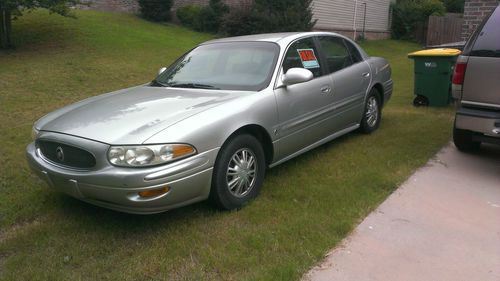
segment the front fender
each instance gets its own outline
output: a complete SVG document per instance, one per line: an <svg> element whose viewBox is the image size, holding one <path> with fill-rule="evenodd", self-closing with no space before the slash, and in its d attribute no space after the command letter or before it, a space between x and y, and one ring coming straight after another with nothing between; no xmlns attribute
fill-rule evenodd
<svg viewBox="0 0 500 281"><path fill-rule="evenodd" d="M169 127L146 140L143 144L170 143L188 143L194 146L198 152L204 152L222 146L225 141L236 131L243 126L256 124L262 126L273 140L273 130L278 120L276 102L272 91L268 92L264 91L244 95L240 98L232 100L187 118Z"/></svg>

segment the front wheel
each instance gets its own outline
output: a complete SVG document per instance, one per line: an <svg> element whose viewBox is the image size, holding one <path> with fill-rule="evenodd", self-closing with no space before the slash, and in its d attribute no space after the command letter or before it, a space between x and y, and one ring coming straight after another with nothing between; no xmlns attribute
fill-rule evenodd
<svg viewBox="0 0 500 281"><path fill-rule="evenodd" d="M377 90L375 88L370 91L366 101L362 119L360 124L360 128L361 132L366 133L371 133L379 127L381 119L381 109L380 96Z"/></svg>
<svg viewBox="0 0 500 281"><path fill-rule="evenodd" d="M251 135L243 134L230 139L222 148L217 158L214 168L210 197L211 201L216 204L219 208L229 210L240 208L249 201L258 195L263 182L266 167L265 157L263 149L259 141Z"/></svg>

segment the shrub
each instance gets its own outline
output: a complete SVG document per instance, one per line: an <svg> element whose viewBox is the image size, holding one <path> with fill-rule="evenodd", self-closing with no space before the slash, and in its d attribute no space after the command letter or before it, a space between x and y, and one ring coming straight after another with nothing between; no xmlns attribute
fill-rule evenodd
<svg viewBox="0 0 500 281"><path fill-rule="evenodd" d="M166 21L170 20L171 15L170 14L170 10L172 6L172 0L139 0L140 12L143 17L149 20L161 22L162 21Z"/></svg>
<svg viewBox="0 0 500 281"><path fill-rule="evenodd" d="M310 31L316 23L312 19L311 4L312 0L255 0L250 7L233 8L230 12L227 5L220 0L210 0L209 5L202 8L196 8L191 7L178 10L177 15L182 24L192 28L198 31L211 32L215 33L220 32L233 36L250 34L276 32L297 31Z"/></svg>
<svg viewBox="0 0 500 281"><path fill-rule="evenodd" d="M216 33L220 31L223 21L224 17L229 11L229 7L224 3L220 0L210 0L209 5L203 8L200 14L200 27L199 31L202 31Z"/></svg>
<svg viewBox="0 0 500 281"><path fill-rule="evenodd" d="M252 9L238 8L233 8L224 18L223 24L221 29L223 33L232 36L238 36L243 35L252 34L255 29L255 20L252 18L253 14Z"/></svg>
<svg viewBox="0 0 500 281"><path fill-rule="evenodd" d="M220 31L223 21L224 17L229 11L229 7L224 3L220 0L210 0L209 5L204 7L193 5L189 5L182 7L177 10L176 14L182 24L195 30L205 32L209 32L216 33Z"/></svg>
<svg viewBox="0 0 500 281"><path fill-rule="evenodd" d="M316 21L312 21L311 0L256 0L250 10L240 10L235 12L231 12L224 23L224 31L229 35L238 35L262 33L275 32L298 31L308 31L312 29Z"/></svg>
<svg viewBox="0 0 500 281"><path fill-rule="evenodd" d="M315 24L315 21L312 21L311 0L276 0L272 1L264 0L256 0L254 6L252 19L255 25L255 29L252 33L280 32L293 31L310 31Z"/></svg>
<svg viewBox="0 0 500 281"><path fill-rule="evenodd" d="M463 13L464 7L464 0L441 0L445 6L446 7L446 11L450 13Z"/></svg>
<svg viewBox="0 0 500 281"><path fill-rule="evenodd" d="M197 5L187 5L182 7L181 7L176 10L176 15L182 25L189 27L194 29L200 26L199 21L200 16L202 9L202 7Z"/></svg>
<svg viewBox="0 0 500 281"><path fill-rule="evenodd" d="M414 39L415 26L419 23L427 21L430 15L443 15L445 12L444 4L438 0L397 0L395 4L392 5L393 12L392 25L392 36L396 39Z"/></svg>

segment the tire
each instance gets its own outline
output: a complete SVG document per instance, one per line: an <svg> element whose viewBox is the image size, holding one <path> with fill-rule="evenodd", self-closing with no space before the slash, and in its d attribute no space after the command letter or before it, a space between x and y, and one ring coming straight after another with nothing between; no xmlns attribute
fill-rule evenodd
<svg viewBox="0 0 500 281"><path fill-rule="evenodd" d="M428 106L429 105L429 101L427 97L420 95L419 95L415 97L413 101L413 105L416 107L424 106Z"/></svg>
<svg viewBox="0 0 500 281"><path fill-rule="evenodd" d="M380 94L377 89L373 88L370 92L366 100L362 118L360 124L360 131L367 134L371 133L378 129L381 119L382 114L381 107Z"/></svg>
<svg viewBox="0 0 500 281"><path fill-rule="evenodd" d="M473 132L466 130L458 129L454 124L453 135L453 139L454 143L458 150L462 151L463 152L472 152L477 151L480 147L481 142L473 141Z"/></svg>
<svg viewBox="0 0 500 281"><path fill-rule="evenodd" d="M210 196L210 200L220 209L231 210L240 208L258 195L262 185L266 169L265 155L261 143L253 136L246 134L234 136L223 145L217 157L214 167Z"/></svg>

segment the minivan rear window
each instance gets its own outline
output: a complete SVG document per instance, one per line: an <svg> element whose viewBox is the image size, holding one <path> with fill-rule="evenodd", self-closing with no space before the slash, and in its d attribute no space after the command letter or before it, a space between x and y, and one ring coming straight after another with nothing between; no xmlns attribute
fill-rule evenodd
<svg viewBox="0 0 500 281"><path fill-rule="evenodd" d="M470 53L470 56L491 57L500 57L500 7L497 7L496 9L485 24L477 36L475 43Z"/></svg>

